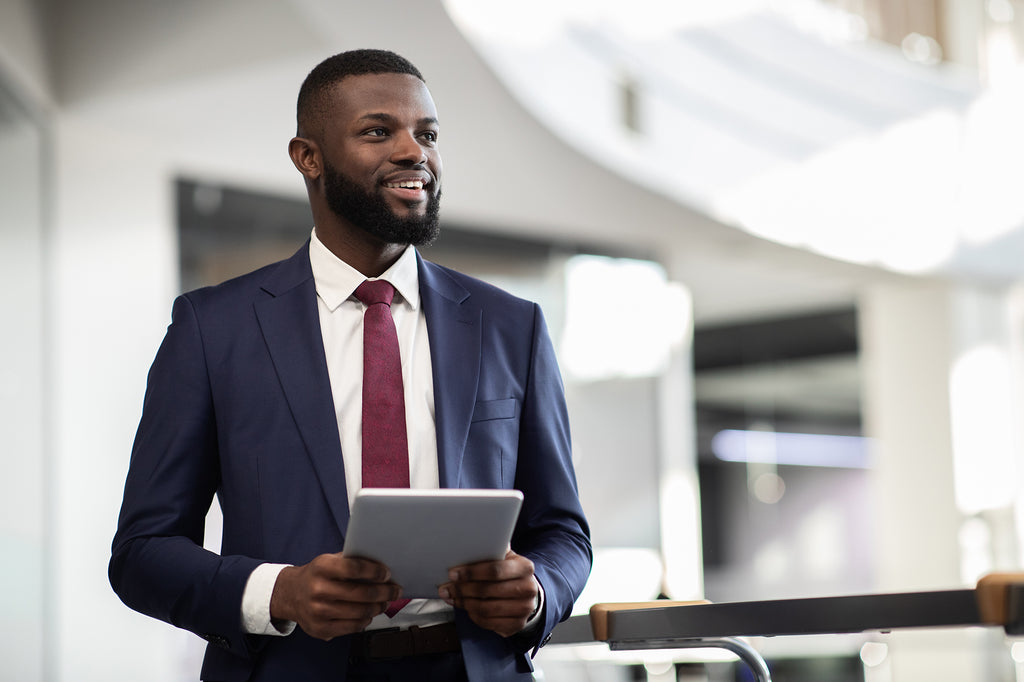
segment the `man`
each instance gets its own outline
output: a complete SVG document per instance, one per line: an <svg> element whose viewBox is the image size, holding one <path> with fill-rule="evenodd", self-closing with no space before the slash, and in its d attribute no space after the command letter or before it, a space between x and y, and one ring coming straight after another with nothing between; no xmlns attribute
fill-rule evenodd
<svg viewBox="0 0 1024 682"><path fill-rule="evenodd" d="M329 57L309 74L299 93L297 135L289 144L290 157L305 180L315 225L310 241L289 259L220 285L184 294L175 301L171 323L151 370L108 572L115 591L130 607L196 633L210 641L202 670L203 680L529 680L531 655L569 612L591 569L591 546L576 489L562 385L543 318L537 305L421 259L413 246L427 244L437 235L441 178L438 116L423 78L413 65L389 51L358 50ZM376 380L363 383L363 310L376 305L360 299L365 280L387 282L398 341L403 405L383 430L401 438L402 472L412 487L515 488L524 492L523 507L505 559L455 567L435 599L402 601L385 565L343 554L350 503L363 481L368 442L378 437L363 410L383 406ZM224 512L221 554L202 549L204 519L215 493Z"/></svg>

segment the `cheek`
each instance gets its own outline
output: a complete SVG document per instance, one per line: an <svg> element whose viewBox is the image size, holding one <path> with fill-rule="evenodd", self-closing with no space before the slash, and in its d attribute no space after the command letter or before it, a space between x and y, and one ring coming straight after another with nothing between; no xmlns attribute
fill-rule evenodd
<svg viewBox="0 0 1024 682"><path fill-rule="evenodd" d="M339 145L332 149L330 158L336 171L356 182L364 182L366 178L375 176L388 157L387 144L375 144L351 145Z"/></svg>

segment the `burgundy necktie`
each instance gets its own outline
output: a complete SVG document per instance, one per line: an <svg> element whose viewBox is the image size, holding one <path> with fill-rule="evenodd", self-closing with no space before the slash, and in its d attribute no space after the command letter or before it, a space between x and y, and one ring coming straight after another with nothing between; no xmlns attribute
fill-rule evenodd
<svg viewBox="0 0 1024 682"><path fill-rule="evenodd" d="M409 460L401 361L397 334L390 307L395 291L391 284L383 280L366 280L356 289L355 296L367 306L363 324L362 443L362 487L409 488ZM401 599L391 602L385 613L390 617L394 616L409 600Z"/></svg>

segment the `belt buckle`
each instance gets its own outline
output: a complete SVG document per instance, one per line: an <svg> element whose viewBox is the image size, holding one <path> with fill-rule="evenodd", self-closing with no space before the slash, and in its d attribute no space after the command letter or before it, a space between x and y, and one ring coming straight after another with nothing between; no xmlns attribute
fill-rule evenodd
<svg viewBox="0 0 1024 682"><path fill-rule="evenodd" d="M375 662L398 659L414 656L454 651L458 649L457 636L453 631L451 637L443 636L434 628L446 628L454 630L451 623L446 623L423 628L414 625L405 630L398 628L389 628L363 633L352 641L350 658L361 658L368 662Z"/></svg>
<svg viewBox="0 0 1024 682"><path fill-rule="evenodd" d="M367 639L365 649L365 656L367 661L381 661L402 658L413 654L412 642L407 632L396 627L375 631Z"/></svg>

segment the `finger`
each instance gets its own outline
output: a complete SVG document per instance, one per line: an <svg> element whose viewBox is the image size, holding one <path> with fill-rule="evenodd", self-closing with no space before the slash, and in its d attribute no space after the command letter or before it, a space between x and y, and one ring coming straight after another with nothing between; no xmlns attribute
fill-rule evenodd
<svg viewBox="0 0 1024 682"><path fill-rule="evenodd" d="M324 601L311 602L308 608L308 618L316 622L325 623L337 621L368 621L385 610L388 602Z"/></svg>
<svg viewBox="0 0 1024 682"><path fill-rule="evenodd" d="M497 619L484 621L474 620L474 622L481 627L495 632L503 637L509 637L523 630L525 623L525 619Z"/></svg>
<svg viewBox="0 0 1024 682"><path fill-rule="evenodd" d="M327 641L336 637L364 631L373 618L345 619L339 618L320 621L316 620L302 624L303 630L308 634L313 637Z"/></svg>
<svg viewBox="0 0 1024 682"><path fill-rule="evenodd" d="M386 602L369 603L341 602L317 600L309 603L301 611L296 619L300 627L308 634L317 638L327 640L340 635L361 631L366 628L375 616L383 612L386 607Z"/></svg>
<svg viewBox="0 0 1024 682"><path fill-rule="evenodd" d="M395 583L377 583L345 580L343 581L329 581L319 595L323 600L333 602L351 602L363 604L385 603L401 598L401 588Z"/></svg>
<svg viewBox="0 0 1024 682"><path fill-rule="evenodd" d="M531 577L513 580L488 582L474 581L462 581L446 585L450 594L455 598L461 599L502 600L523 600L531 603L537 598L538 592L535 580Z"/></svg>
<svg viewBox="0 0 1024 682"><path fill-rule="evenodd" d="M306 582L306 587L304 591L309 601L329 603L348 601L362 603L373 603L390 601L398 598L401 591L399 586L393 583L381 583L347 579L341 578L332 573L313 572Z"/></svg>
<svg viewBox="0 0 1024 682"><path fill-rule="evenodd" d="M470 618L474 623L482 628L493 631L504 637L510 636L522 631L528 620L528 615L505 617L489 617L483 614L473 611L466 611Z"/></svg>
<svg viewBox="0 0 1024 682"><path fill-rule="evenodd" d="M338 562L335 567L338 576L343 579L356 580L361 580L384 583L390 581L390 572L385 564L369 559L360 557L348 557L338 553Z"/></svg>
<svg viewBox="0 0 1024 682"><path fill-rule="evenodd" d="M463 571L471 568L472 567L482 567L491 564L499 564L504 562L522 560L531 563L528 559L517 554L510 549L509 548L501 559L493 560L488 560L451 567L450 571Z"/></svg>
<svg viewBox="0 0 1024 682"><path fill-rule="evenodd" d="M390 572L384 564L369 559L354 557L348 557L340 553L318 555L308 565L309 569L316 575L335 580L363 580L369 582L387 582L390 578Z"/></svg>
<svg viewBox="0 0 1024 682"><path fill-rule="evenodd" d="M513 580L534 575L534 563L525 557L509 552L505 559L496 561L479 562L452 568L449 572L449 580L454 582L473 581L498 581Z"/></svg>
<svg viewBox="0 0 1024 682"><path fill-rule="evenodd" d="M463 601L465 610L477 618L484 619L520 619L525 621L533 611L535 603L528 600L485 600L469 598L464 598Z"/></svg>

